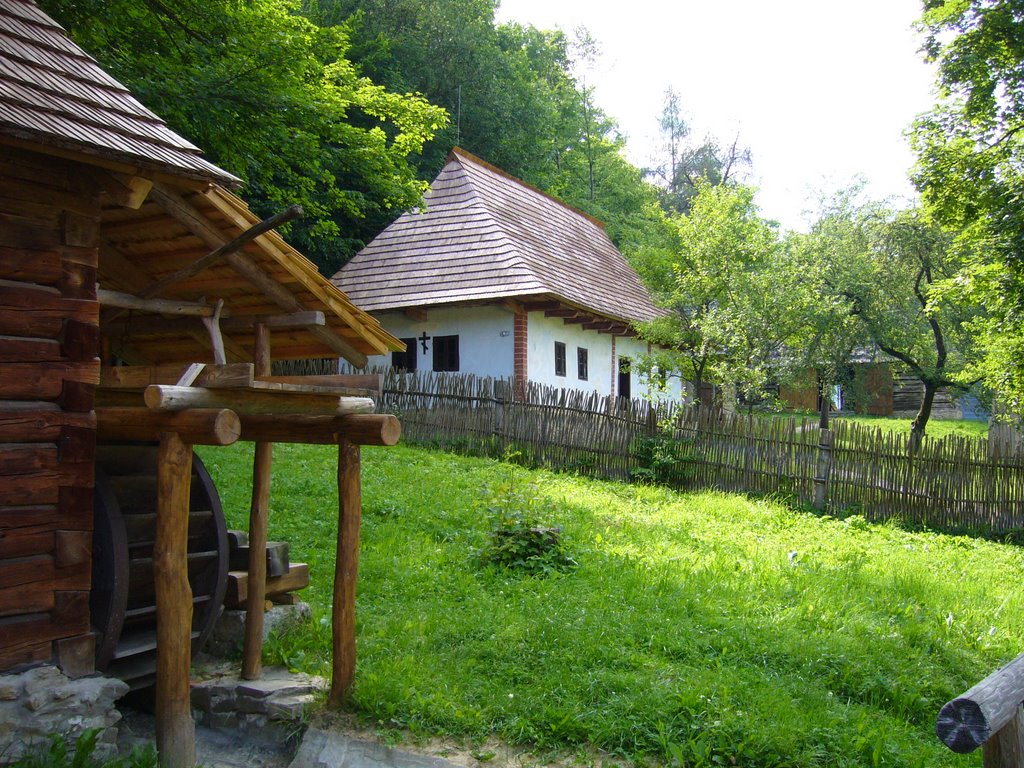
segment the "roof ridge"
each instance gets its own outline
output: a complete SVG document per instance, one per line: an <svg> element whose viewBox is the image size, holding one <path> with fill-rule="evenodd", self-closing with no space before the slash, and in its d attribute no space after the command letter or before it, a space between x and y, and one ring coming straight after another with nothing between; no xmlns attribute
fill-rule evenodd
<svg viewBox="0 0 1024 768"><path fill-rule="evenodd" d="M588 213L577 208L555 196L546 192L531 184L520 179L460 147L454 147L449 154L449 161L457 156L467 160L503 177L519 186L538 194L554 202L572 213L583 217L599 227L603 231L607 230L604 222Z"/></svg>
<svg viewBox="0 0 1024 768"><path fill-rule="evenodd" d="M472 179L459 162L460 172L462 177L472 193L472 207L484 212L487 219L500 234L500 239L507 245L510 253L514 255L515 264L534 280L547 286L548 281L538 274L531 264L530 260L522 252L520 244L510 234L497 216L484 202L480 191L473 182ZM495 168L482 160L458 148L454 148L449 155L448 163L457 162L459 157L482 164L490 168ZM503 172L499 171L503 175L514 179Z"/></svg>

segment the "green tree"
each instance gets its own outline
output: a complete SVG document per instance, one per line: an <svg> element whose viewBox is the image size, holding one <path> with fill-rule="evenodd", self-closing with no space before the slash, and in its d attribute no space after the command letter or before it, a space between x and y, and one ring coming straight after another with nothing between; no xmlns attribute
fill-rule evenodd
<svg viewBox="0 0 1024 768"><path fill-rule="evenodd" d="M1024 271L1020 258L1024 250L1024 127L1024 0L925 0L921 26L927 33L926 58L938 64L940 103L914 123L912 139L919 158L913 176L926 204L942 224L957 233L953 246L964 260L950 287L950 291L985 308L987 313L970 321L983 357L965 371L966 378L980 376L1019 412L1024 404Z"/></svg>
<svg viewBox="0 0 1024 768"><path fill-rule="evenodd" d="M761 396L770 382L775 381L791 367L787 349L797 343L806 326L806 293L801 286L800 252L784 247L774 226L759 215L752 187L714 185L702 179L689 213L670 218L675 228L675 250L649 251L637 264L657 303L669 313L641 328L643 337L670 350L658 354L650 363L691 383L698 394L705 383L737 387L751 401Z"/></svg>
<svg viewBox="0 0 1024 768"><path fill-rule="evenodd" d="M805 240L817 261L817 272L821 277L821 291L838 311L830 318L837 324L853 320L845 337L880 352L899 371L904 371L923 385L923 399L911 427L912 445L919 445L927 426L937 390L943 387L962 387L972 351L971 339L965 330L978 315L952 292L941 288L962 269L962 261L952 245L952 237L919 208L896 213L877 202L856 206L849 191L840 194L822 214Z"/></svg>
<svg viewBox="0 0 1024 768"><path fill-rule="evenodd" d="M714 185L735 182L744 169L750 167L752 162L750 150L740 146L738 135L730 145L723 146L717 139L707 137L697 145L689 141L690 127L683 114L681 99L674 89L670 88L665 93L663 108L659 121L664 155L661 162L647 172L659 185L661 203L668 212L687 213L702 180Z"/></svg>
<svg viewBox="0 0 1024 768"><path fill-rule="evenodd" d="M348 34L344 26L319 27L300 15L298 0L179 0L175 2L124 0L45 0L43 6L109 71L128 86L138 98L205 151L209 159L245 180L244 194L257 212L265 215L294 202L303 205L307 216L292 227L288 237L329 274L400 211L417 204L425 188L410 162L434 132L446 126L446 113L417 96L395 94L358 75L348 58Z"/></svg>

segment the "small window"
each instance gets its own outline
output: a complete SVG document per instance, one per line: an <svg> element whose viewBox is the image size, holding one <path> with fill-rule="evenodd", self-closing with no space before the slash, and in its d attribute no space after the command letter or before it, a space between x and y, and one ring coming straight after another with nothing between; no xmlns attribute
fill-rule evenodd
<svg viewBox="0 0 1024 768"><path fill-rule="evenodd" d="M392 368L408 372L415 372L417 369L417 338L402 338L401 340L406 346L405 352L392 352Z"/></svg>
<svg viewBox="0 0 1024 768"><path fill-rule="evenodd" d="M456 372L460 370L459 363L459 336L455 335L448 336L433 336L433 371L438 372Z"/></svg>
<svg viewBox="0 0 1024 768"><path fill-rule="evenodd" d="M563 378L566 374L566 343L556 341L554 344L555 366L555 375Z"/></svg>
<svg viewBox="0 0 1024 768"><path fill-rule="evenodd" d="M577 348L578 379L585 382L588 378L588 348Z"/></svg>
<svg viewBox="0 0 1024 768"><path fill-rule="evenodd" d="M625 399L631 399L631 359L624 357L620 357L618 361L618 375L617 379L618 393L619 397Z"/></svg>

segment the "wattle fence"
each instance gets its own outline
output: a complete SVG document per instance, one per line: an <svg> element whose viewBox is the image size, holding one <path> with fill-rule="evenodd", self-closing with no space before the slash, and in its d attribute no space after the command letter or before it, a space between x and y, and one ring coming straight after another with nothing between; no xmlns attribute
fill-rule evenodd
<svg viewBox="0 0 1024 768"><path fill-rule="evenodd" d="M912 455L907 436L837 420L830 431L831 451L824 451L817 418L742 415L643 400L623 401L586 393L534 385L515 392L510 381L455 374L386 372L380 410L397 414L402 421L404 441L497 458L513 453L521 463L616 480L650 480L678 487L779 495L804 505L813 502L816 483L824 492L827 512L838 515L858 514L876 522L896 517L910 526L1000 536L1024 530L1024 457L1004 454L985 440L954 437L927 439Z"/></svg>

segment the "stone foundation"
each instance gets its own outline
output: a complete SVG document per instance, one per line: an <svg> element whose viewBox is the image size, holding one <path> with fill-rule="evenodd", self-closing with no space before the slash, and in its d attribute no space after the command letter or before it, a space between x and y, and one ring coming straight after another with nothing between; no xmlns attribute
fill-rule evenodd
<svg viewBox="0 0 1024 768"><path fill-rule="evenodd" d="M0 764L12 762L33 748L46 747L51 734L62 734L70 744L87 728L101 728L94 755L102 760L116 753L117 724L122 717L113 703L128 691L128 685L119 680L97 676L70 679L54 666L46 664L20 672L0 675Z"/></svg>
<svg viewBox="0 0 1024 768"><path fill-rule="evenodd" d="M218 619L204 649L206 653L214 656L227 657L241 652L244 641L246 612L242 610L225 610ZM294 605L276 605L264 613L263 638L265 643L271 631L280 631L293 624L309 621L311 617L311 610L308 604L300 602Z"/></svg>
<svg viewBox="0 0 1024 768"><path fill-rule="evenodd" d="M191 697L194 718L198 724L217 729L228 729L278 741L300 736L305 724L308 708L324 697L328 686L327 681L319 677L292 673L283 668L266 667L260 680L240 680L236 667L216 672L207 669L200 672L200 676L205 678L193 682Z"/></svg>

